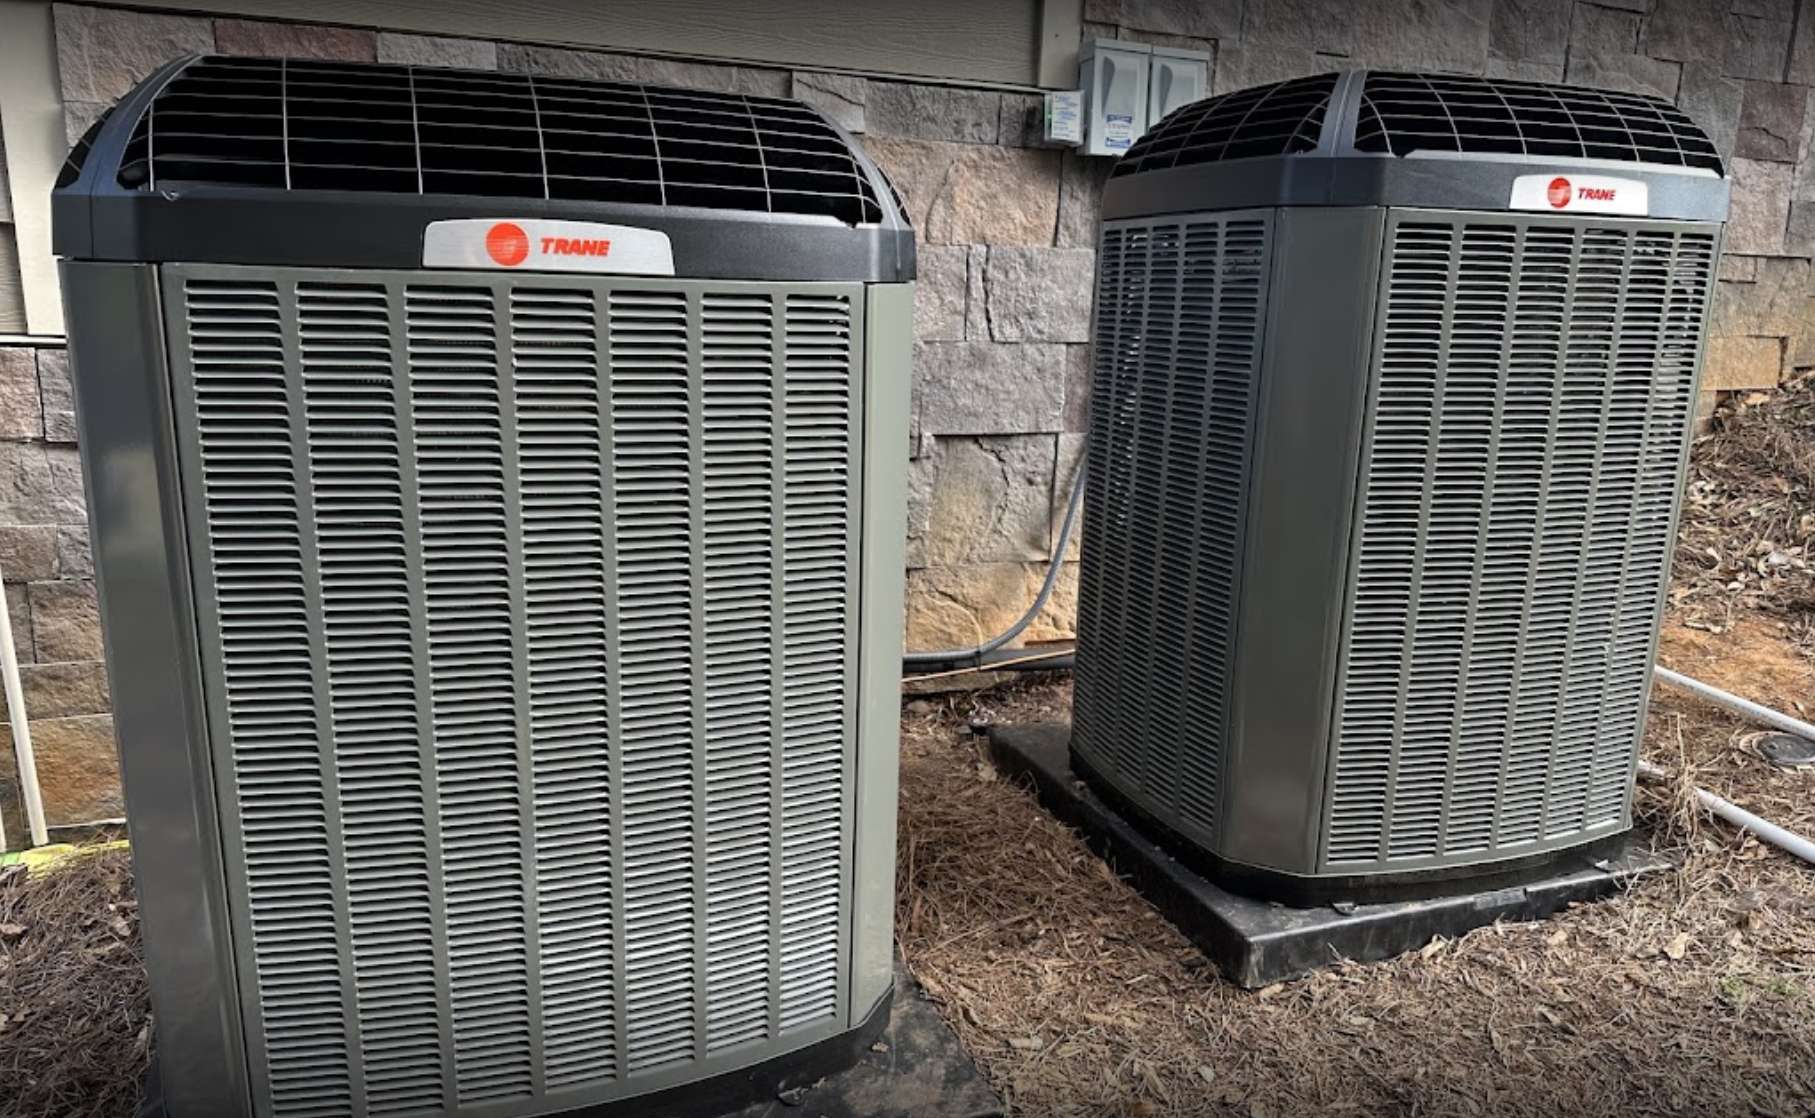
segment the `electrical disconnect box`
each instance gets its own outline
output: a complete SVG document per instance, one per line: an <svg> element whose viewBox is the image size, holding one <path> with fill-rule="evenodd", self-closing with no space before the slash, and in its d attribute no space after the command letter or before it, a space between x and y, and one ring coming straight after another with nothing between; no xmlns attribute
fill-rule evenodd
<svg viewBox="0 0 1815 1118"><path fill-rule="evenodd" d="M1148 122L1155 125L1175 109L1202 99L1209 94L1209 55L1204 52L1172 48L1154 47L1151 53L1148 84Z"/></svg>
<svg viewBox="0 0 1815 1118"><path fill-rule="evenodd" d="M1099 39L1085 43L1080 53L1080 85L1083 95L1085 127L1083 152L1089 155L1119 155L1127 151L1148 126L1148 105L1147 88L1151 49L1146 45Z"/></svg>
<svg viewBox="0 0 1815 1118"><path fill-rule="evenodd" d="M1048 94L1048 119L1054 118L1054 99L1075 96L1081 98L1082 138L1073 140L1065 130L1048 127L1047 142L1080 144L1083 155L1121 156L1139 137L1171 111L1208 95L1210 56L1205 52L1155 47L1139 43L1107 39L1087 40L1079 55L1079 93Z"/></svg>

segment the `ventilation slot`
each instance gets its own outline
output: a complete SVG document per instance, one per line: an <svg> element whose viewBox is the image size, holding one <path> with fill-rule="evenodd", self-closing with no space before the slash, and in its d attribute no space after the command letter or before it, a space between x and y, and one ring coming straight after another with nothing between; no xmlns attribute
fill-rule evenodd
<svg viewBox="0 0 1815 1118"><path fill-rule="evenodd" d="M252 979L258 989L249 1030L264 1052L262 1071L277 1115L350 1113L356 1093L344 987L345 915L335 897L342 870L330 833L332 783L323 776L332 747L318 718L302 534L302 493L295 454L279 292L272 282L190 281L184 289L207 546L212 627L219 635L217 698L225 713L251 939Z"/></svg>
<svg viewBox="0 0 1815 1118"><path fill-rule="evenodd" d="M1372 72L1365 79L1354 146L1361 151L1406 155L1421 151L1507 154L1610 160L1722 171L1719 153L1703 132L1680 110L1665 100L1647 95L1499 79Z"/></svg>
<svg viewBox="0 0 1815 1118"><path fill-rule="evenodd" d="M765 1038L770 1032L771 981L766 961L774 950L779 792L775 741L777 688L770 650L776 637L777 432L781 425L777 409L774 310L769 296L703 296L701 358L705 516L704 554L706 693L706 890L709 914L706 928L707 1046L709 1052Z"/></svg>
<svg viewBox="0 0 1815 1118"><path fill-rule="evenodd" d="M526 889L522 874L523 820L518 761L509 528L506 520L503 441L494 296L481 289L413 287L407 293L408 367L417 463L446 907L457 1092L462 1104L527 1095L532 1089Z"/></svg>
<svg viewBox="0 0 1815 1118"><path fill-rule="evenodd" d="M853 469L848 432L852 422L853 333L849 298L790 294L785 301L785 403L782 529L782 876L780 946L780 1024L784 1031L833 1017L839 1006L837 966L845 867L841 847L846 799L843 741L852 712L847 708L850 636L843 602L852 594L849 543Z"/></svg>
<svg viewBox="0 0 1815 1118"><path fill-rule="evenodd" d="M589 291L524 288L509 295L518 475L520 483L529 724L534 778L535 856L545 1077L551 1090L611 1077L616 1069L610 818L611 814L604 494L609 480L602 454L603 426L594 295Z"/></svg>
<svg viewBox="0 0 1815 1118"><path fill-rule="evenodd" d="M1317 147L1338 75L1331 73L1243 90L1191 103L1172 112L1138 140L1113 168L1112 177L1196 164L1307 152Z"/></svg>
<svg viewBox="0 0 1815 1118"><path fill-rule="evenodd" d="M195 62L165 86L138 123L119 175L122 185L151 189L177 182L287 189L465 195L679 206L826 216L851 225L880 222L883 208L848 144L817 112L797 102L735 94L528 75L297 60L215 58Z"/></svg>
<svg viewBox="0 0 1815 1118"><path fill-rule="evenodd" d="M1393 226L1374 406L1364 455L1358 546L1346 621L1327 864L1347 869L1411 870L1460 855L1567 841L1620 825L1647 688L1650 639L1660 602L1676 467L1692 401L1693 364L1713 261L1710 236L1550 224L1417 220Z"/></svg>
<svg viewBox="0 0 1815 1118"><path fill-rule="evenodd" d="M1221 220L1112 225L1103 231L1097 309L1097 350L1084 546L1093 560L1084 566L1079 595L1079 667L1073 745L1098 772L1170 825L1207 841L1216 827L1221 755L1228 727L1227 678L1232 656L1268 241L1266 221L1238 214ZM1186 679L1171 679L1166 672L1182 665Z"/></svg>
<svg viewBox="0 0 1815 1118"><path fill-rule="evenodd" d="M346 865L349 917L368 1105L377 1114L439 1106L443 1085L434 942L435 897L425 820L426 787L411 631L411 607L398 436L398 405L390 363L390 313L384 288L302 285L295 292L330 714Z"/></svg>
<svg viewBox="0 0 1815 1118"><path fill-rule="evenodd" d="M693 643L691 598L689 315L684 295L652 292L615 295L610 299L610 358L621 679L621 734L625 863L636 868L625 883L627 1070L634 1072L693 1057L696 1039L695 996L695 827L696 813Z"/></svg>

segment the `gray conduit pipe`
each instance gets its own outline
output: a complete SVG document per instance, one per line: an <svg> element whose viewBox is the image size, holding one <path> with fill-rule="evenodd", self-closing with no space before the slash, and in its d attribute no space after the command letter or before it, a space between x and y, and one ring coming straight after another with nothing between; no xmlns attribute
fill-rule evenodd
<svg viewBox="0 0 1815 1118"><path fill-rule="evenodd" d="M1815 742L1815 725L1792 718L1773 709L1743 698L1659 665L1654 665L1654 678L1711 703L1789 734Z"/></svg>
<svg viewBox="0 0 1815 1118"><path fill-rule="evenodd" d="M1741 830L1753 833L1760 839L1810 864L1815 865L1815 841L1764 819L1700 787L1694 787L1693 792L1703 808ZM1646 777L1661 780L1671 780L1670 773L1642 759L1638 763L1638 771Z"/></svg>
<svg viewBox="0 0 1815 1118"><path fill-rule="evenodd" d="M987 656L1010 642L1028 627L1045 607L1055 588L1067 549L1084 489L1085 461L1081 456L1058 538L1050 558L1043 583L1033 603L1017 621L1001 633L971 648L947 650L906 652L902 662L905 668L954 668L972 666L981 667Z"/></svg>

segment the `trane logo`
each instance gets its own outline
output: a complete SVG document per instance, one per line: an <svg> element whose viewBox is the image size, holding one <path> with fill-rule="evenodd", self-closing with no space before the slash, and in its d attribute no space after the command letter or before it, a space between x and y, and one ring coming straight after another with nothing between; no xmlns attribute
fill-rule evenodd
<svg viewBox="0 0 1815 1118"><path fill-rule="evenodd" d="M1605 203L1613 203L1617 201L1618 192L1616 188L1600 186L1573 186L1567 178L1557 177L1550 182L1547 191L1547 195L1550 205L1554 208L1560 209L1568 207L1572 200Z"/></svg>
<svg viewBox="0 0 1815 1118"><path fill-rule="evenodd" d="M661 230L625 225L559 219L522 217L518 218L465 218L434 221L426 226L423 237L423 263L427 267L512 269L522 271L573 272L670 276L676 271L669 237Z"/></svg>
<svg viewBox="0 0 1815 1118"><path fill-rule="evenodd" d="M513 267L520 265L528 259L531 240L522 227L514 222L500 222L489 228L485 239L486 251L493 261L502 266ZM587 257L602 258L610 256L612 243L610 239L543 236L537 240L540 254L546 256Z"/></svg>
<svg viewBox="0 0 1815 1118"><path fill-rule="evenodd" d="M602 257L610 255L611 243L610 239L593 239L542 237L540 242L543 254L571 256L591 256Z"/></svg>

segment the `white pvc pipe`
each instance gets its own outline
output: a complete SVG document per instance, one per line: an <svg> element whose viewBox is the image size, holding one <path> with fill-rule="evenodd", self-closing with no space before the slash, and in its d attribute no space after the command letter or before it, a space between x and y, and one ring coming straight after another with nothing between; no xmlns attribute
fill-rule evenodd
<svg viewBox="0 0 1815 1118"><path fill-rule="evenodd" d="M32 846L45 846L49 840L44 815L42 798L13 638L9 611L4 592L0 590L0 675L3 679L5 696L20 784ZM4 847L4 836L0 834L0 848ZM3 586L3 572L0 572L0 586Z"/></svg>
<svg viewBox="0 0 1815 1118"><path fill-rule="evenodd" d="M1743 831L1750 831L1760 839L1815 866L1815 841L1762 818L1700 787L1694 787L1693 791L1698 801L1704 808ZM1637 767L1642 774L1655 779L1669 780L1670 776L1666 771L1641 759Z"/></svg>
<svg viewBox="0 0 1815 1118"><path fill-rule="evenodd" d="M1693 694L1704 700L1792 735L1815 741L1815 725L1792 718L1777 711L1656 664L1654 671L1654 678Z"/></svg>

